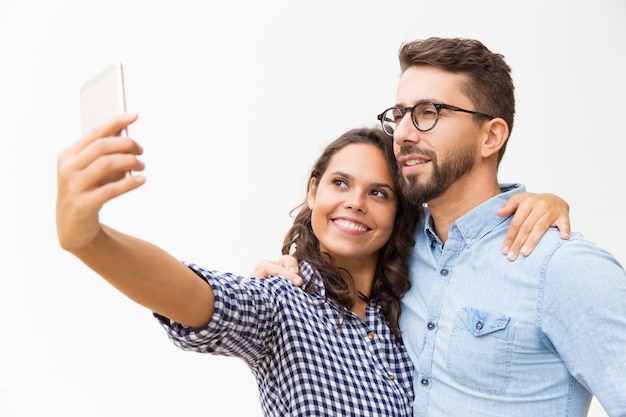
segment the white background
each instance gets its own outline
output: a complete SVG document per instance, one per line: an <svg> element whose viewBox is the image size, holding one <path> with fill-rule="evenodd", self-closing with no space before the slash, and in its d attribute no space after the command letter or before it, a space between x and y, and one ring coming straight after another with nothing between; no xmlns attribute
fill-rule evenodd
<svg viewBox="0 0 626 417"><path fill-rule="evenodd" d="M574 1L384 1L361 0L300 2L296 1L86 1L0 0L0 245L0 416L83 416L260 415L255 381L240 360L183 352L173 347L149 312L124 297L57 245L54 221L56 153L80 137L79 91L81 84L116 59L125 65L128 110L141 114L129 132L145 147L147 185L104 206L102 220L114 227L156 243L179 258L214 268L248 274L258 259L277 257L290 220L289 211L303 199L307 172L324 145L349 128L375 125L375 115L393 103L399 71L396 54L401 41L432 36L460 36L478 38L494 51L503 53L513 69L517 98L517 119L500 174L501 181L523 182L533 191L558 193L570 203L573 227L626 261L622 235L626 230L624 184L626 93L626 2L618 0ZM596 403L592 416L604 415Z"/></svg>

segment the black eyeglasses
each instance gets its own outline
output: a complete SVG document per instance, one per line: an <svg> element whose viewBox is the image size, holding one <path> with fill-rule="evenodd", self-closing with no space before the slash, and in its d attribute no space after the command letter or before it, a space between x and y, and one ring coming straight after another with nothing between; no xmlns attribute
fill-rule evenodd
<svg viewBox="0 0 626 417"><path fill-rule="evenodd" d="M439 113L441 109L447 109L453 111L463 112L479 116L485 117L491 120L495 118L494 116L479 112L463 109L455 106L439 103L435 103L427 101L421 101L411 107L399 107L395 106L387 109L376 117L381 123L384 132L388 135L393 136L397 125L403 118L407 112L411 112L411 117L413 124L419 131L426 132L432 130L436 125L439 119Z"/></svg>

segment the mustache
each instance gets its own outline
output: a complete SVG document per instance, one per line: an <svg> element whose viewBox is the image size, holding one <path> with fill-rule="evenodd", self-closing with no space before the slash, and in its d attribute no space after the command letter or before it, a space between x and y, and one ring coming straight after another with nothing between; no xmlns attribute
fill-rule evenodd
<svg viewBox="0 0 626 417"><path fill-rule="evenodd" d="M415 154L425 156L432 160L436 160L436 153L433 151L416 145L410 144L401 146L396 156L399 157L410 155L414 155Z"/></svg>

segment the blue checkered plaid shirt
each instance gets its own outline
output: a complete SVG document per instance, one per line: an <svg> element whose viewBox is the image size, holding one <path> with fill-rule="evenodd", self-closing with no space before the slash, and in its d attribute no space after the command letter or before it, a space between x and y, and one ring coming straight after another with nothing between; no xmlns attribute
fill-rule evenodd
<svg viewBox="0 0 626 417"><path fill-rule="evenodd" d="M255 376L258 384L262 408L266 416L411 416L413 399L412 382L412 366L404 346L397 344L376 302L372 301L367 305L365 322L346 308L347 317L340 328L341 317L336 308L325 302L325 289L322 281L306 262L301 262L300 267L305 279L305 285L316 285L313 294L309 295L283 278L248 278L206 270L192 264L187 265L212 286L215 297L215 311L211 321L205 329L195 332L183 325L172 322L156 314L175 345L183 350L238 357L246 362Z"/></svg>

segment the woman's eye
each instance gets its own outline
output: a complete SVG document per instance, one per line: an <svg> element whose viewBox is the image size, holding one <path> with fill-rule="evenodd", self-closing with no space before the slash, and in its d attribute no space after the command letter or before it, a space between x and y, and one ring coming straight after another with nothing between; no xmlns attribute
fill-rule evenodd
<svg viewBox="0 0 626 417"><path fill-rule="evenodd" d="M372 194L376 196L376 197L385 198L387 197L387 193L381 190L380 190L377 189L372 191Z"/></svg>
<svg viewBox="0 0 626 417"><path fill-rule="evenodd" d="M343 180L341 179L334 179L333 182L333 184L339 187L347 187L347 183Z"/></svg>

